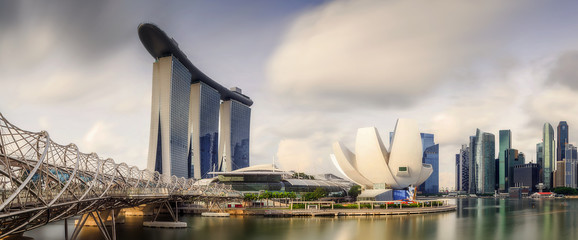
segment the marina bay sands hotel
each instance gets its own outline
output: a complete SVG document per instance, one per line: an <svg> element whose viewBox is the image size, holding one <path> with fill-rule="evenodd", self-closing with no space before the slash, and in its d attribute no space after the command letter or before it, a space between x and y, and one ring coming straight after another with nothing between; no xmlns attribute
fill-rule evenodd
<svg viewBox="0 0 578 240"><path fill-rule="evenodd" d="M207 76L195 67L183 52L179 49L178 44L156 25L145 23L138 26L139 37L147 51L154 57L153 70L152 105L148 161L146 168L179 177L200 179L208 177L207 173L213 171L229 171L249 166L249 152L250 120L252 100L247 96L242 94L241 89L235 87L229 90Z"/></svg>

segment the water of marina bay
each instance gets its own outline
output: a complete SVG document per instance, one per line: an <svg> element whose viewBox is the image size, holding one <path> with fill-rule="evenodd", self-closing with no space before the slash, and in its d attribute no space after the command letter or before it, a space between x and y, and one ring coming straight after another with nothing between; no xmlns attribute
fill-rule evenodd
<svg viewBox="0 0 578 240"><path fill-rule="evenodd" d="M267 218L259 216L233 216L229 218L210 218L191 215L181 216L180 220L188 223L187 229L142 228L143 217L127 215L125 224L119 224L117 228L117 239L137 239L141 240L158 239L207 239L211 240L228 239L273 239L326 240L369 239L432 239L446 240L481 239L522 239L526 240L539 239L578 239L578 199L535 200L531 199L453 199L457 205L457 211L444 213L371 217L366 216L352 217L306 217L284 218ZM64 222L60 221L28 232L24 235L36 239L64 239ZM103 239L96 227L87 227L80 233L80 239ZM73 227L69 220L70 233Z"/></svg>

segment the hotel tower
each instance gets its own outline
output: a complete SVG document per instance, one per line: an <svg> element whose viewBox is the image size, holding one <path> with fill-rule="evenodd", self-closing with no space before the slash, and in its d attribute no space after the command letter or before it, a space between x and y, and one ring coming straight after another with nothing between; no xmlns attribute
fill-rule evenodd
<svg viewBox="0 0 578 240"><path fill-rule="evenodd" d="M250 107L253 103L249 97L243 94L239 88L227 89L198 70L179 48L175 40L167 36L166 33L153 24L145 23L138 26L139 37L147 51L154 57L151 121L147 168L179 177L199 179L209 177L206 173L214 171L230 171L240 168L249 166Z"/></svg>

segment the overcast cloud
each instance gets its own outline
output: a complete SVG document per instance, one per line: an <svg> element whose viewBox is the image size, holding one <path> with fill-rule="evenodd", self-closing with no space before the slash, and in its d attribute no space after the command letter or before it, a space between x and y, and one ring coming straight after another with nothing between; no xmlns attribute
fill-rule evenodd
<svg viewBox="0 0 578 240"><path fill-rule="evenodd" d="M443 187L454 187L454 155L476 128L497 134L499 129L512 129L513 146L527 154L526 159L535 161L535 144L541 140L542 124L549 121L555 128L560 120L566 120L570 126L570 143L578 133L578 84L578 33L574 28L578 24L577 5L571 1L560 1L555 4L538 1L493 1L473 2L452 0L420 1L337 0L333 1L254 1L240 5L235 1L127 1L95 1L86 3L77 1L31 2L0 1L0 112L16 125L29 130L47 130L52 138L61 144L76 143L82 152L96 152L100 156L144 168L146 164L150 118L151 71L152 59L138 40L136 29L140 22L154 22L176 39L191 61L211 77L227 87L237 86L254 99L251 136L251 164L276 162L285 169L314 173L337 172L329 160L332 142L341 141L349 147L353 147L357 128L371 126L377 127L386 143L397 118L406 117L418 120L421 131L434 133L440 148L440 180Z"/></svg>

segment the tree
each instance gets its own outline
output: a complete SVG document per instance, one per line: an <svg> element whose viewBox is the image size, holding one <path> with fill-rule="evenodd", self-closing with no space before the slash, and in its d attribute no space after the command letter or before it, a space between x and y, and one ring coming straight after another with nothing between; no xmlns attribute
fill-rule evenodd
<svg viewBox="0 0 578 240"><path fill-rule="evenodd" d="M302 195L302 200L307 201L314 201L324 197L327 196L327 193L323 188L319 187L317 188L316 188L314 192L309 192Z"/></svg>
<svg viewBox="0 0 578 240"><path fill-rule="evenodd" d="M578 194L578 191L576 189L568 187L558 187L554 189L554 193L559 194L570 195L574 195Z"/></svg>
<svg viewBox="0 0 578 240"><path fill-rule="evenodd" d="M350 196L354 198L356 198L361 192L361 187L362 186L357 185L353 186L349 189L348 194Z"/></svg>
<svg viewBox="0 0 578 240"><path fill-rule="evenodd" d="M310 179L314 180L315 178L313 176L305 174L305 173L300 172L296 172L293 174L293 178L300 179Z"/></svg>

